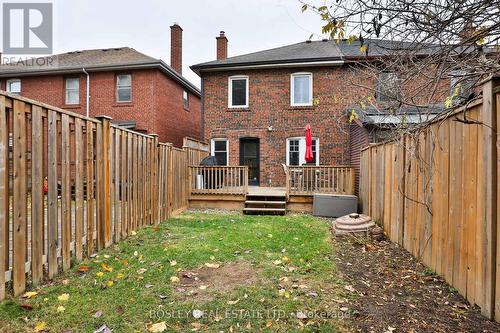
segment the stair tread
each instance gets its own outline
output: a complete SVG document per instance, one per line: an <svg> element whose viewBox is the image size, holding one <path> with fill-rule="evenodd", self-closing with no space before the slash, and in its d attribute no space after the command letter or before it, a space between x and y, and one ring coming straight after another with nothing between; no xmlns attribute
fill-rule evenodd
<svg viewBox="0 0 500 333"><path fill-rule="evenodd" d="M250 200L246 200L245 202L249 204L286 204L286 201L268 201Z"/></svg>
<svg viewBox="0 0 500 333"><path fill-rule="evenodd" d="M282 212L287 210L284 208L258 208L248 207L243 209L245 210L243 211L278 211Z"/></svg>

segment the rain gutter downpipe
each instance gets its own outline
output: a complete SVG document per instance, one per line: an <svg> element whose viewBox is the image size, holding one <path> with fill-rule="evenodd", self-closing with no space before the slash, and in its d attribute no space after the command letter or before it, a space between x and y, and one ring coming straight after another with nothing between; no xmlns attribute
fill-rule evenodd
<svg viewBox="0 0 500 333"><path fill-rule="evenodd" d="M90 104L89 106L90 98L90 78L89 73L84 69L86 68L82 68L83 72L86 76L86 117L89 118L90 116Z"/></svg>

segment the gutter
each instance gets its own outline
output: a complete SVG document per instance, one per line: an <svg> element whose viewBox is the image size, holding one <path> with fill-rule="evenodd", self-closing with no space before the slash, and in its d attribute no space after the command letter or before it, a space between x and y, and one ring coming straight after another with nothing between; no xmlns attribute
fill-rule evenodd
<svg viewBox="0 0 500 333"><path fill-rule="evenodd" d="M90 116L90 77L89 73L84 69L86 68L82 68L83 73L86 75L86 117L89 118Z"/></svg>

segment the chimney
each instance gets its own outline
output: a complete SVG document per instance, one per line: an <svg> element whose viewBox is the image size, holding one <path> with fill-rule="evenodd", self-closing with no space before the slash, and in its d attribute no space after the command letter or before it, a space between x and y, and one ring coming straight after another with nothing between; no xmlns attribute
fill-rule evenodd
<svg viewBox="0 0 500 333"><path fill-rule="evenodd" d="M216 37L217 43L217 60L220 60L228 58L227 57L228 44L228 40L225 35L225 31L220 31L220 36Z"/></svg>
<svg viewBox="0 0 500 333"><path fill-rule="evenodd" d="M173 69L177 72L182 75L182 33L183 29L175 22L171 27L171 59L170 64Z"/></svg>

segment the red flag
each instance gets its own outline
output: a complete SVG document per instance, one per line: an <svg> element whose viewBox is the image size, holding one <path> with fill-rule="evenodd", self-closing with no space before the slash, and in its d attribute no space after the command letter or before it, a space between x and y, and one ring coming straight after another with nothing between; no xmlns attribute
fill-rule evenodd
<svg viewBox="0 0 500 333"><path fill-rule="evenodd" d="M314 159L312 148L312 138L311 127L310 125L306 125L306 134L305 138L306 142L305 161L308 163L312 162Z"/></svg>

